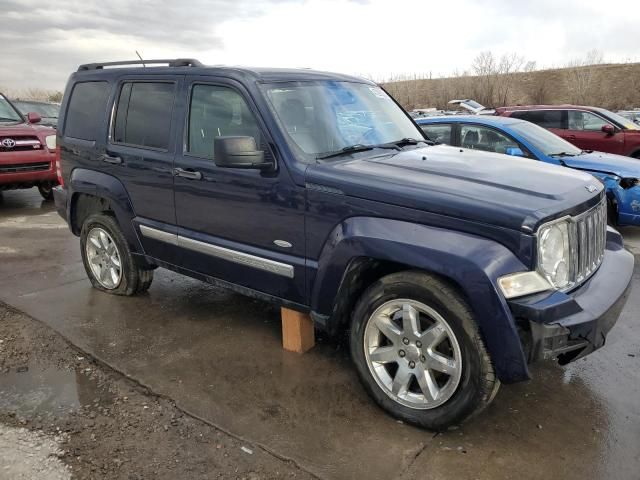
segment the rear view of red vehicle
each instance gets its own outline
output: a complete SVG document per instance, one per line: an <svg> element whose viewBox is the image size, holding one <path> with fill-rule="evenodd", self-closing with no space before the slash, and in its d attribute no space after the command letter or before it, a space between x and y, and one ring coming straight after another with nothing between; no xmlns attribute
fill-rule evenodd
<svg viewBox="0 0 640 480"><path fill-rule="evenodd" d="M631 121L617 114L601 108L567 105L548 106L544 105L504 107L496 108L496 115L508 116L528 121L548 129L583 150L592 150L640 158L640 126Z"/></svg>
<svg viewBox="0 0 640 480"><path fill-rule="evenodd" d="M0 191L10 189L38 187L42 196L47 200L52 199L52 188L58 183L55 169L56 133L53 128L37 125L41 118L37 113L28 113L25 117L16 109L6 97L0 94Z"/></svg>

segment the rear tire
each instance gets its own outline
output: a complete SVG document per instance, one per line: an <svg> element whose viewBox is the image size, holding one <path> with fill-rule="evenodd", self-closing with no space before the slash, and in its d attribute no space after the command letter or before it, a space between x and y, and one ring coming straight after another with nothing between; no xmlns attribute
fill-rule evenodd
<svg viewBox="0 0 640 480"><path fill-rule="evenodd" d="M52 184L48 183L46 184L41 184L37 187L40 194L43 198L45 201L49 201L53 200L53 188Z"/></svg>
<svg viewBox="0 0 640 480"><path fill-rule="evenodd" d="M99 290L116 295L132 296L147 291L153 280L153 270L140 264L138 260L133 256L128 244L117 222L113 216L103 213L89 215L82 225L80 240L82 257L85 269L93 287Z"/></svg>
<svg viewBox="0 0 640 480"><path fill-rule="evenodd" d="M369 287L358 301L353 314L350 338L351 354L360 378L366 390L381 407L395 417L412 424L432 430L438 431L460 422L481 411L494 399L500 384L475 322L473 313L463 297L456 289L435 277L421 272L410 271L392 274L382 278Z"/></svg>

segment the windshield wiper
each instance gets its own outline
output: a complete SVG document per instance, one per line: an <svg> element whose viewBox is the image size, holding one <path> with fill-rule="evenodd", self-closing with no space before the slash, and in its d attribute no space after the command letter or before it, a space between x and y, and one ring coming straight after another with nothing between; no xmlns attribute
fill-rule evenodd
<svg viewBox="0 0 640 480"><path fill-rule="evenodd" d="M423 139L424 140L420 140L413 138L405 137L405 138L395 141L386 143L389 145L395 145L399 147L405 146L408 145L416 145L420 143L424 143L432 145L436 144L434 142Z"/></svg>
<svg viewBox="0 0 640 480"><path fill-rule="evenodd" d="M361 152L376 149L374 148L392 149L399 150L399 147L394 144L376 144L370 145L358 144L345 147L337 151L328 153L324 155L318 156L317 159L326 159L346 154Z"/></svg>
<svg viewBox="0 0 640 480"><path fill-rule="evenodd" d="M0 121L9 121L16 122L20 121L19 119L3 117L0 117Z"/></svg>
<svg viewBox="0 0 640 480"><path fill-rule="evenodd" d="M557 153L549 154L550 157L561 157L565 156L572 157L576 156L576 154L574 154L566 152L561 152Z"/></svg>

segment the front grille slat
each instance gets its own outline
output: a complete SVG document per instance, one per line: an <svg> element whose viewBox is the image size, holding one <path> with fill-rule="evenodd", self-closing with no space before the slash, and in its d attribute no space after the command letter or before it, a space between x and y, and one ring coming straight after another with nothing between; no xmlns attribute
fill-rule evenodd
<svg viewBox="0 0 640 480"><path fill-rule="evenodd" d="M45 171L50 169L50 162L35 162L37 163L21 164L0 164L0 173L20 173L38 171Z"/></svg>
<svg viewBox="0 0 640 480"><path fill-rule="evenodd" d="M595 207L573 219L574 227L573 225L574 237L577 244L574 247L574 253L575 257L573 261L574 268L572 272L571 285L574 286L583 282L591 276L596 271L603 259L606 242L607 216L606 207L606 198Z"/></svg>

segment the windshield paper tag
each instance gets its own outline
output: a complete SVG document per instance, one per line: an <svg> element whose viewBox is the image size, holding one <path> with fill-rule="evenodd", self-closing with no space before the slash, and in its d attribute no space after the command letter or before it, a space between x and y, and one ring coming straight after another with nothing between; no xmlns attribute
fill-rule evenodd
<svg viewBox="0 0 640 480"><path fill-rule="evenodd" d="M388 99L388 97L383 90L379 87L369 87L370 90L376 97L384 99Z"/></svg>

